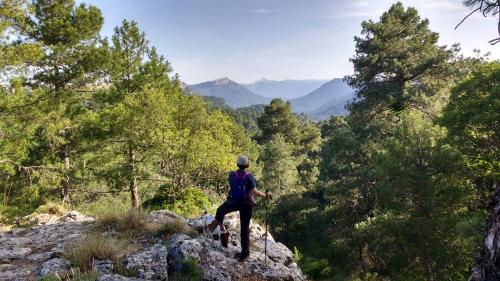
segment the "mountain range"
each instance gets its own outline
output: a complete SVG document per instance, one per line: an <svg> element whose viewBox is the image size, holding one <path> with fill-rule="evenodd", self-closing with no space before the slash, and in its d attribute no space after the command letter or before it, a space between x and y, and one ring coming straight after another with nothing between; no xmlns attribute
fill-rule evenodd
<svg viewBox="0 0 500 281"><path fill-rule="evenodd" d="M341 108L341 109L334 110L335 115L345 115L347 112L343 110L345 104L353 98L354 90L349 86L340 78L337 78L325 83L313 91L302 97L290 100L292 106L292 110L297 113L305 113L310 114L314 112L318 113L332 107Z"/></svg>
<svg viewBox="0 0 500 281"><path fill-rule="evenodd" d="M188 86L190 92L193 92L202 96L212 96L222 98L224 99L227 105L234 108L245 107L256 104L265 104L269 102L272 98L267 98L256 94L239 84L227 78L222 78L216 80L204 82L199 84Z"/></svg>
<svg viewBox="0 0 500 281"><path fill-rule="evenodd" d="M222 98L229 107L236 108L245 107L257 104L266 104L270 102L272 98L281 98L289 101L292 107L293 112L298 113L304 113L313 119L318 120L326 119L333 115L345 115L348 113L344 106L354 98L355 91L341 79L337 78L330 80L285 80L281 81L265 80L260 80L250 84L240 84L233 81L226 77L224 78L187 86L186 91L191 94L197 94L209 99L213 97ZM217 99L219 104L221 99Z"/></svg>
<svg viewBox="0 0 500 281"><path fill-rule="evenodd" d="M278 81L274 80L262 79L250 84L241 84L246 88L256 94L264 97L273 98L279 98L287 100L304 96L306 94L311 92L319 87L329 80L284 80Z"/></svg>

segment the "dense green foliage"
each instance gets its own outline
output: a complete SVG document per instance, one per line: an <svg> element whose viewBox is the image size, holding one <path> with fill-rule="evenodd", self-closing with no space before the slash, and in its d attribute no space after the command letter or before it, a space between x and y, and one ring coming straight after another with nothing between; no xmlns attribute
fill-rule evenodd
<svg viewBox="0 0 500 281"><path fill-rule="evenodd" d="M482 236L480 225L485 216L486 199L491 191L477 183L489 182L499 173L497 152L498 100L496 85L498 64L492 64L459 85L457 84L480 67L483 58L464 58L458 54L458 46L450 48L437 45L438 34L428 29L428 20L421 20L415 8L406 9L399 3L394 5L376 22L371 21L363 22L361 36L356 38L356 54L352 60L356 72L346 80L357 90L357 99L349 105L350 115L344 118L334 117L320 125L323 142L320 153L319 180L314 186L298 196L284 196L274 207L272 226L275 234L290 247L296 247L301 256L299 263L314 280L465 280L476 248ZM486 172L490 176L489 181L480 180ZM280 126L268 131L281 131ZM286 128L288 134L294 131Z"/></svg>
<svg viewBox="0 0 500 281"><path fill-rule="evenodd" d="M259 186L274 193L270 216L271 230L276 239L295 249L295 257L304 271L314 280L465 280L476 248L482 237L480 224L485 217L488 199L499 175L499 125L500 63L460 56L459 47L438 46L438 34L430 30L428 20L420 18L416 10L396 3L376 21L363 21L360 36L355 37L356 53L352 59L355 73L346 79L357 91L357 98L349 105L350 115L315 123L300 115L293 114L289 103L277 98L268 104L230 110L220 99L198 97L185 92L179 77L173 74L170 65L150 44L136 22L123 21L109 41L100 36L103 18L98 8L68 0L3 0L0 5L0 176L1 222L37 210L53 209L53 200L95 215L101 214L112 205L113 210L125 210L124 202L136 208L167 208L187 216L199 216L206 207L212 210L227 192L227 174L239 154L248 155ZM200 273L195 261L190 261L195 279ZM170 233L176 227L166 226L163 232ZM257 217L262 220L262 208L258 208Z"/></svg>
<svg viewBox="0 0 500 281"><path fill-rule="evenodd" d="M132 206L139 207L142 201L155 202L157 206L172 206L176 199L185 200L182 209L185 213L201 211L209 195L224 194L228 170L238 154L245 152L254 160L258 157L256 145L228 115L218 110L210 110L200 98L183 94L180 80L172 74L170 65L149 43L135 22L123 21L109 42L99 36L103 20L98 7L83 4L77 5L72 1L30 1L2 1L2 74L0 131L0 163L3 215L29 212L46 201L59 199L73 206L126 192L130 194ZM208 194L195 200L192 194ZM8 36L18 36L19 41L8 40ZM25 56L12 56L13 51ZM191 188L197 188L200 193L195 193Z"/></svg>

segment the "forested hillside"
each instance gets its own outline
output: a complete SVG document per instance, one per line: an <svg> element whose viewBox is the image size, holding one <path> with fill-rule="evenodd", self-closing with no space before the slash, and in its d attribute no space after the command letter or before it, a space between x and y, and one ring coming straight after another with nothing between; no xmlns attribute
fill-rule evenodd
<svg viewBox="0 0 500 281"><path fill-rule="evenodd" d="M269 189L275 196L270 206L270 228L275 239L294 249L294 257L304 272L313 280L467 280L474 258L484 239L484 224L500 171L499 137L500 125L500 63L478 53L473 57L462 56L459 45L443 46L438 44L439 34L429 29L429 21L420 17L417 10L396 3L376 21L362 21L360 35L355 37L355 53L351 58L355 73L344 80L356 91L356 98L349 103L347 116L316 122L294 113L289 102L274 98L268 105L230 109L218 98L203 98L185 93L181 80L167 61L151 44L137 22L124 20L109 39L100 35L104 19L98 7L69 0L2 0L0 4L0 182L0 226L13 225L21 217L51 205L60 205L96 216L106 209L168 209L185 216L201 216L206 205L212 212L226 197L228 172L234 168L238 154L247 155L260 190ZM263 206L257 205L256 220L264 220ZM247 105L239 97L237 106Z"/></svg>

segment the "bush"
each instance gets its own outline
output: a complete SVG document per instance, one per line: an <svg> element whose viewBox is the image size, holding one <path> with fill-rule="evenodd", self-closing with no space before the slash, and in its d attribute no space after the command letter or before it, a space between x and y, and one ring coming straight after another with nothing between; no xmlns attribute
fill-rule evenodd
<svg viewBox="0 0 500 281"><path fill-rule="evenodd" d="M174 281L198 281L202 280L203 274L203 272L201 268L198 263L198 259L191 257L184 260L184 267L182 271L180 271L174 272L169 275L169 280Z"/></svg>
<svg viewBox="0 0 500 281"><path fill-rule="evenodd" d="M87 236L78 243L68 246L64 255L64 257L72 262L76 267L85 272L91 271L94 260L110 260L116 263L126 254L134 250L130 243L126 240L106 237L101 234L92 234Z"/></svg>
<svg viewBox="0 0 500 281"><path fill-rule="evenodd" d="M305 274L314 280L328 280L332 273L332 270L329 263L326 259L318 259L301 257L299 262L300 267L304 272Z"/></svg>
<svg viewBox="0 0 500 281"><path fill-rule="evenodd" d="M211 206L210 200L206 194L199 188L194 187L190 187L182 190L179 194L174 197L165 195L158 195L155 197L144 202L144 206L153 209L167 209L172 211L182 216L187 217L197 217L201 216L204 212L205 208Z"/></svg>
<svg viewBox="0 0 500 281"><path fill-rule="evenodd" d="M32 213L36 210L36 207L29 205L11 205L7 206L3 205L0 204L0 223L4 225L9 225L13 224L21 217L28 215Z"/></svg>

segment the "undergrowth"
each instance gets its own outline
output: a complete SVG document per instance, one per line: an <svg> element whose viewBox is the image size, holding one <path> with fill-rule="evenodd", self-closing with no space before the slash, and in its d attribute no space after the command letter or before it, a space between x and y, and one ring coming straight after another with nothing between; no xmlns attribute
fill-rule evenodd
<svg viewBox="0 0 500 281"><path fill-rule="evenodd" d="M198 281L202 280L203 276L203 272L196 258L191 257L184 260L184 266L182 270L180 271L175 271L169 274L169 280L174 281Z"/></svg>
<svg viewBox="0 0 500 281"><path fill-rule="evenodd" d="M136 249L127 239L119 239L105 236L101 234L90 234L77 243L72 244L67 246L65 251L64 258L68 259L75 266L84 272L88 272L92 270L94 260L111 260L114 264L118 264L122 257Z"/></svg>

